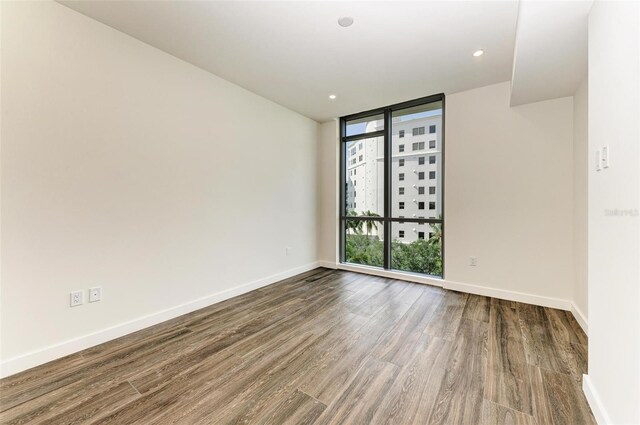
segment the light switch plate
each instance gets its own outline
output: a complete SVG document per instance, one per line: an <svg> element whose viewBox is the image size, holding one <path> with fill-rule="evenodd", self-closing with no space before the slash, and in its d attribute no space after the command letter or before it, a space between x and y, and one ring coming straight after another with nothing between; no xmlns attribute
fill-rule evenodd
<svg viewBox="0 0 640 425"><path fill-rule="evenodd" d="M602 153L600 149L599 149L597 150L596 151L596 171L601 171L602 169Z"/></svg>
<svg viewBox="0 0 640 425"><path fill-rule="evenodd" d="M610 159L610 155L609 146L607 145L602 147L601 151L602 167L605 168L609 168L610 162L609 157Z"/></svg>

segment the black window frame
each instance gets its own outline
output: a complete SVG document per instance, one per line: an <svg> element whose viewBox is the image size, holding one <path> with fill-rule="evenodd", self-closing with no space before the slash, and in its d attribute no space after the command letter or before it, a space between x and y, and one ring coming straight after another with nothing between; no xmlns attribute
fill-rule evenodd
<svg viewBox="0 0 640 425"><path fill-rule="evenodd" d="M444 93L433 95L346 116L340 117L340 136L339 140L340 148L340 179L339 188L340 192L339 221L339 262L347 264L345 256L346 228L346 220L376 221L382 223L384 238L383 254L384 258L382 269L423 276L439 279L445 279L445 211L444 192L441 201L441 214L439 218L406 218L392 217L392 162L393 156L391 138L392 140L392 116L393 112L429 103L440 102L442 111L440 137L440 180L441 187L443 191L445 186L445 145L446 99ZM353 140L373 138L382 136L384 139L384 156L383 160L384 168L384 197L382 217L346 216L346 196L344 184L346 171L346 145ZM437 276L396 270L391 267L391 253L392 223L409 222L419 224L439 224L441 228L441 244L442 276ZM353 120L382 115L384 120L384 128L377 131L346 136L346 123ZM401 153L405 151L404 144L399 144L397 150ZM380 267L355 264L354 265L369 268L380 269Z"/></svg>

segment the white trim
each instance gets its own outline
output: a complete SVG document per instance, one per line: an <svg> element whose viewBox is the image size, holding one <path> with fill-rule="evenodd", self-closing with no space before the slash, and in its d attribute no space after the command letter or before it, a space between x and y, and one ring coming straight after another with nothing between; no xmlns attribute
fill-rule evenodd
<svg viewBox="0 0 640 425"><path fill-rule="evenodd" d="M318 261L318 263L319 267L323 267L333 269L337 269L337 266L335 262L327 261Z"/></svg>
<svg viewBox="0 0 640 425"><path fill-rule="evenodd" d="M377 268L365 266L348 264L326 262L322 261L320 265L325 267L362 273L437 286L450 290L467 293L480 295L502 299L564 310L573 312L573 303L568 300L524 293L490 287L457 282L395 271L384 270ZM586 327L586 321L584 321L585 326L580 322L581 318L575 317L582 327Z"/></svg>
<svg viewBox="0 0 640 425"><path fill-rule="evenodd" d="M598 425L607 425L612 423L592 382L590 379L589 375L585 374L583 376L583 383L582 388L586 398Z"/></svg>
<svg viewBox="0 0 640 425"><path fill-rule="evenodd" d="M6 377L25 370L65 356L120 337L211 305L296 275L313 269L320 266L319 262L315 262L289 270L231 288L182 304L95 332L65 341L0 362L0 377Z"/></svg>
<svg viewBox="0 0 640 425"><path fill-rule="evenodd" d="M576 320L581 327L585 334L588 336L588 322L586 317L574 302L572 305L571 311Z"/></svg>
<svg viewBox="0 0 640 425"><path fill-rule="evenodd" d="M450 281L445 281L443 287L446 289L507 300L564 310L571 311L572 302L568 300L525 293L489 287Z"/></svg>
<svg viewBox="0 0 640 425"><path fill-rule="evenodd" d="M330 267L342 270L356 272L388 278L401 280L441 287L443 287L443 280L441 279L423 276L415 274L386 270L374 267L360 265L356 265L339 263Z"/></svg>

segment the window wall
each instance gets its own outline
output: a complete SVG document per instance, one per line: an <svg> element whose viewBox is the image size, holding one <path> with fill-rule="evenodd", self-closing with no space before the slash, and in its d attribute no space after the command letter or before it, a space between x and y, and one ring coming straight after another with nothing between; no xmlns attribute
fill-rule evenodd
<svg viewBox="0 0 640 425"><path fill-rule="evenodd" d="M444 95L437 95L341 118L341 262L443 277L444 214L443 196L444 144Z"/></svg>

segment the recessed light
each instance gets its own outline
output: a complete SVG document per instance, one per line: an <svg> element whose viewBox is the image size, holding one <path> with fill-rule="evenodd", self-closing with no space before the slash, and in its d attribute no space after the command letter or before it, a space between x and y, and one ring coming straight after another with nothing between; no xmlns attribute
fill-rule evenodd
<svg viewBox="0 0 640 425"><path fill-rule="evenodd" d="M338 20L338 24L343 27L347 27L351 26L354 22L354 21L353 17L349 17L347 16L345 17L340 17Z"/></svg>
<svg viewBox="0 0 640 425"><path fill-rule="evenodd" d="M480 50L475 51L473 54L474 57L478 57L483 55L484 54L484 50L480 49Z"/></svg>
<svg viewBox="0 0 640 425"><path fill-rule="evenodd" d="M334 94L330 94L329 97L329 99L334 100L336 99L336 95Z"/></svg>

